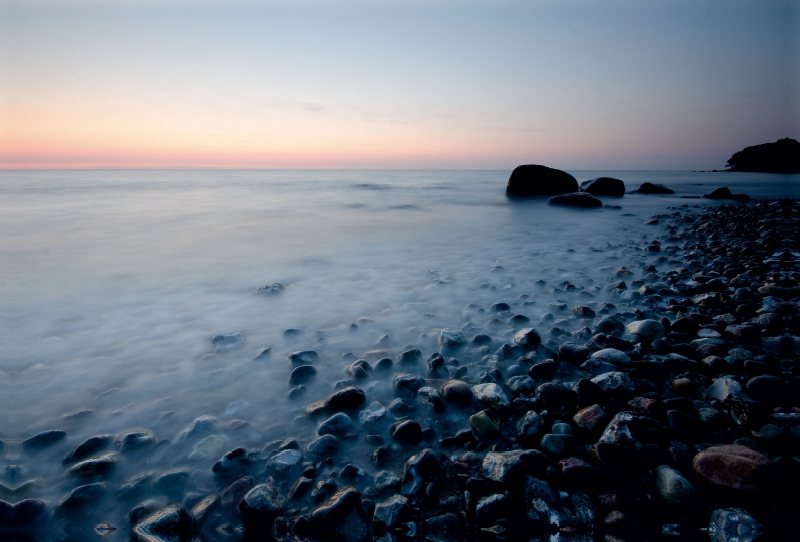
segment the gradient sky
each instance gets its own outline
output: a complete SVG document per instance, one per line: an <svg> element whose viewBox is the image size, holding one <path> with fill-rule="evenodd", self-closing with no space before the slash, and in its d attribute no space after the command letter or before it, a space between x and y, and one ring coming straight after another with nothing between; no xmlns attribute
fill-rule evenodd
<svg viewBox="0 0 800 542"><path fill-rule="evenodd" d="M541 163L566 169L720 169L731 154L745 146L791 137L800 139L800 2L789 0L540 1L238 0L0 0L0 169L102 167L397 168L510 169L521 163Z"/></svg>

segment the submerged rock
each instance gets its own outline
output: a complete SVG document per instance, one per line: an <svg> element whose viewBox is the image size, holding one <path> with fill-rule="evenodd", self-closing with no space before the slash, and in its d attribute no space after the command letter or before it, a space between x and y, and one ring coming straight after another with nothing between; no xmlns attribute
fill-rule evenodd
<svg viewBox="0 0 800 542"><path fill-rule="evenodd" d="M648 182L643 182L640 186L636 191L636 192L644 194L675 194L675 191L661 184L652 183Z"/></svg>
<svg viewBox="0 0 800 542"><path fill-rule="evenodd" d="M597 198L587 193L580 192L576 192L552 197L546 202L550 205L559 205L581 207L602 207L602 202Z"/></svg>
<svg viewBox="0 0 800 542"><path fill-rule="evenodd" d="M212 343L214 346L216 351L226 351L238 348L244 344L244 336L238 333L226 332L215 335L212 339Z"/></svg>

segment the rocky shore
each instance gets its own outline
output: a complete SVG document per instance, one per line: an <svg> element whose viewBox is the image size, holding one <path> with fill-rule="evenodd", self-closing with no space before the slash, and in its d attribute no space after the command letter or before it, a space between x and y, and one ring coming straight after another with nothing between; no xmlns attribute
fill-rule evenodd
<svg viewBox="0 0 800 542"><path fill-rule="evenodd" d="M173 440L160 439L146 428L71 443L59 468L74 482L57 503L32 498L0 502L0 540L86 540L96 536L147 541L232 540L370 541L549 540L691 540L734 541L794 539L800 470L800 202L793 200L755 200L722 205L673 208L642 225L644 235L634 243L637 258L610 273L606 284L539 284L515 302L465 306L462 320L437 331L439 351L423 351L413 345L394 353L379 348L336 360L345 372L326 398L307 400L304 383L316 377L321 355L311 350L293 352L283 363L291 389L283 400L297 403L296 435L267 442L225 442L213 434L219 423L213 416L199 416ZM19 444L19 454L65 445L68 433L59 429L34 435ZM158 470L149 466L180 451L198 463L210 459L199 483L192 469ZM546 291L572 301L550 303L550 311L535 322L524 313ZM109 475L121 463L139 464L141 473L113 484ZM214 337L217 349L240 348L243 337L233 334ZM120 518L114 503L135 501ZM373 392L381 385L391 390L391 401ZM272 284L268 293L280 295L281 285Z"/></svg>

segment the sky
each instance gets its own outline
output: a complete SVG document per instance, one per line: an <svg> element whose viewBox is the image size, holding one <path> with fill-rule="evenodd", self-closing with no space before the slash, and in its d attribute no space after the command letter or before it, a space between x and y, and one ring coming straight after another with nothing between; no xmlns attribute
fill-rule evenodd
<svg viewBox="0 0 800 542"><path fill-rule="evenodd" d="M521 163L539 163L565 169L722 169L730 155L744 147L788 137L800 139L800 2L789 0L459 0L290 0L0 0L0 169L81 168L205 168L510 169Z"/></svg>

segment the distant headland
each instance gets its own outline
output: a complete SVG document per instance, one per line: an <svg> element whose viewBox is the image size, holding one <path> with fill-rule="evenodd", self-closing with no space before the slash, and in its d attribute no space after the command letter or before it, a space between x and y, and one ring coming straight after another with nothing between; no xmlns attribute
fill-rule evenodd
<svg viewBox="0 0 800 542"><path fill-rule="evenodd" d="M800 142L787 137L772 143L768 143L747 147L740 151L733 154L726 164L727 171L736 172L783 173L800 173Z"/></svg>

